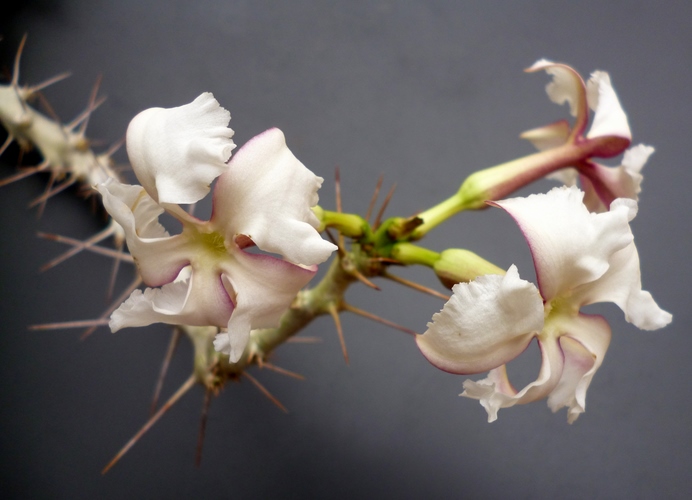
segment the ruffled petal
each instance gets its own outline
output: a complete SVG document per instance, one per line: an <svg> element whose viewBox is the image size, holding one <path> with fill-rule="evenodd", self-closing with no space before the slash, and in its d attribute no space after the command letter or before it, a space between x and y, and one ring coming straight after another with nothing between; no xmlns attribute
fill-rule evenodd
<svg viewBox="0 0 692 500"><path fill-rule="evenodd" d="M583 285L574 290L572 300L582 305L586 305L599 302L612 302L616 304L624 311L627 321L644 330L654 330L662 328L672 321L672 315L659 307L649 292L642 290L640 267L640 262L635 244L632 240L627 246L611 255L607 272L597 280ZM611 206L610 213L618 213L627 220L631 220L636 213L636 202L628 199L616 199Z"/></svg>
<svg viewBox="0 0 692 500"><path fill-rule="evenodd" d="M501 366L489 372L488 377L478 381L466 380L463 385L465 390L460 396L478 399L488 414L488 423L497 420L497 413L500 408L507 408L519 404L526 404L546 397L555 389L562 375L564 363L564 357L557 340L551 336L547 340L538 342L542 356L541 368L537 379L525 386L522 390L517 392L507 378L506 365Z"/></svg>
<svg viewBox="0 0 692 500"><path fill-rule="evenodd" d="M561 105L567 102L569 105L571 115L576 117L581 114L586 114L586 96L584 82L578 73L569 66L543 59L538 61L525 71L532 72L544 70L553 77L552 81L546 86L546 91L550 99L557 104Z"/></svg>
<svg viewBox="0 0 692 500"><path fill-rule="evenodd" d="M590 214L582 201L584 193L573 187L558 187L545 194L535 194L525 198L514 198L492 203L507 211L516 220L530 247L536 269L541 296L547 301L582 284L591 282L602 276L609 268L609 260L614 253L628 245L633 239L626 216L619 211L600 214Z"/></svg>
<svg viewBox="0 0 692 500"><path fill-rule="evenodd" d="M138 266L143 281L150 286L160 286L173 281L184 266L188 265L190 253L185 238L180 235L170 237L157 220L164 210L150 197L142 187L123 184L111 178L96 187L101 194L104 206L116 222L121 225L125 233L129 250Z"/></svg>
<svg viewBox="0 0 692 500"><path fill-rule="evenodd" d="M135 290L125 302L112 314L109 325L113 333L126 327L146 326L158 322L169 324L183 324L193 326L225 326L233 310L233 304L219 275L209 271L193 270L189 279L176 281L159 288L148 288L143 291ZM186 273L185 269L181 274Z"/></svg>
<svg viewBox="0 0 692 500"><path fill-rule="evenodd" d="M433 365L447 372L468 374L482 372L499 366L518 356L528 345L533 337L542 330L544 313L542 300L535 285L519 278L516 266L512 265L505 275L484 275L469 283L458 283L453 288L453 295L440 312L434 315L425 334L416 336L417 344L422 353Z"/></svg>
<svg viewBox="0 0 692 500"><path fill-rule="evenodd" d="M587 83L587 99L589 106L595 113L587 138L592 138L610 136L621 137L631 141L631 134L626 115L623 110L612 86L608 73L601 71L594 71Z"/></svg>
<svg viewBox="0 0 692 500"><path fill-rule="evenodd" d="M548 405L554 413L563 407L568 407L568 422L572 424L585 409L586 392L595 373L602 363L610 341L611 333L609 325L603 317L580 314L573 317L566 318L562 324L557 326L566 333L558 339L565 358L565 363L562 375L557 385L548 397Z"/></svg>
<svg viewBox="0 0 692 500"><path fill-rule="evenodd" d="M134 171L141 184L155 201L162 203L187 204L197 202L209 192L211 182L228 169L227 162L235 145L232 140L233 130L227 127L231 114L221 107L211 93L204 93L189 104L174 108L151 108L140 113L130 123L126 137L128 155Z"/></svg>
<svg viewBox="0 0 692 500"><path fill-rule="evenodd" d="M221 232L225 232L227 241L232 241L239 235L245 235L264 251L281 255L291 262L308 265L324 262L336 248L333 244L322 239L316 229L320 223L310 208L318 203L318 191L323 181L304 166L291 152L286 145L283 133L277 129L270 129L252 139L237 152L229 164L230 169L220 177L215 188L211 223Z"/></svg>
<svg viewBox="0 0 692 500"><path fill-rule="evenodd" d="M238 362L249 339L250 329L276 327L282 314L286 311L301 288L307 284L316 272L316 266L308 268L295 265L268 255L249 254L239 249L233 252L233 259L224 264L224 279L228 287L232 288L235 304L235 309L227 324L227 331L217 335L214 344L216 350L229 355L231 362Z"/></svg>

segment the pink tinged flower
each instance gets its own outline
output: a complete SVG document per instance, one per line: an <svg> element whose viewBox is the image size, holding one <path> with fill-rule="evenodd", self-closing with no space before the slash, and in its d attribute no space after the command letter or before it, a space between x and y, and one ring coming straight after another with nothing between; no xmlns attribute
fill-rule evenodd
<svg viewBox="0 0 692 500"><path fill-rule="evenodd" d="M568 66L541 59L526 71L544 70L554 78L545 88L551 100L559 104L567 103L576 121L572 127L564 120L523 133L522 137L530 141L541 151L556 148L568 142L586 145L593 141L594 152L590 156L610 157L622 153L630 144L631 134L627 118L618 100L607 73L600 71L594 72L586 84L575 70ZM578 178L585 193L585 202L591 211L605 211L616 198L623 197L637 200L642 178L639 172L654 149L649 146L639 145L625 152L621 167L607 167L588 159L579 162L572 168L562 169L548 176L569 185L575 185ZM586 132L590 108L594 113L590 129Z"/></svg>
<svg viewBox="0 0 692 500"><path fill-rule="evenodd" d="M198 326L217 326L224 329L215 340L216 349L227 354L234 363L241 357L252 329L275 326L298 292L315 275L316 265L327 259L335 247L317 233L318 222L310 208L318 202L317 192L322 181L297 160L286 146L283 132L273 128L252 139L226 164L232 145L230 128L223 131L230 117L209 94L203 94L192 103L172 110L150 109L135 117L128 131L128 152L142 187L124 185L112 180L98 186L107 210L124 229L128 246L149 289L134 292L112 315L110 323L112 331L131 326L143 326L157 322ZM211 218L205 222L189 215L176 204L198 201L209 189L209 184L217 176ZM179 235L169 236L157 220L164 211L177 218L184 228ZM262 251L280 255L283 259L268 254L248 253L247 248L254 244ZM171 131L171 138L161 131Z"/></svg>
<svg viewBox="0 0 692 500"><path fill-rule="evenodd" d="M636 215L636 201L617 199L606 213L590 213L582 202L584 193L575 188L561 187L540 195L505 200L494 203L508 212L519 225L530 247L536 269L538 287L520 279L515 267L511 266L505 276L484 276L470 283L454 285L452 298L428 325L428 330L415 340L427 359L437 367L453 373L475 373L491 369L486 379L478 381L466 380L462 395L479 400L488 413L489 421L495 421L499 409L548 397L548 406L554 411L568 407L568 422L572 422L584 411L586 391L606 352L610 339L610 327L602 317L580 313L581 307L598 302L614 302L624 311L627 321L644 330L655 330L668 324L673 317L658 307L648 291L642 291L638 256L628 222ZM537 379L519 391L508 380L505 364L523 351L533 338L537 339L542 355L542 363Z"/></svg>

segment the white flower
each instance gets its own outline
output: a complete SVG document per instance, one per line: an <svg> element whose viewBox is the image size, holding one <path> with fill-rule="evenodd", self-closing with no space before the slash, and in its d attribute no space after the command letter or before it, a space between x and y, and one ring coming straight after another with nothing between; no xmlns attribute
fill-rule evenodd
<svg viewBox="0 0 692 500"><path fill-rule="evenodd" d="M628 222L636 215L636 202L628 199L615 200L607 213L589 213L582 200L584 193L575 188L561 187L544 194L495 202L515 219L528 242L536 268L538 287L520 278L514 265L505 276L489 275L481 277L470 283L454 285L453 296L428 325L428 330L415 340L428 361L445 371L464 374L491 370L487 378L476 382L467 379L463 396L478 399L488 412L489 421L495 421L499 409L548 397L548 404L553 411L568 406L568 422L573 422L585 408L585 394L593 375L601 364L610 340L610 327L602 317L580 313L583 306L599 302L614 302L624 311L627 321L644 330L655 330L668 324L673 317L658 307L649 293L642 290L638 256ZM505 364L523 351L536 337L542 354L542 365L537 379L519 391L513 388L507 377Z"/></svg>
<svg viewBox="0 0 692 500"><path fill-rule="evenodd" d="M233 148L232 132L227 126L230 115L207 92L188 105L171 109L154 108L145 111L133 119L127 133L128 153L141 186L124 185L112 179L98 186L106 209L125 230L128 246L149 289L134 292L112 315L110 323L112 331L131 326L143 326L156 322L197 326L216 326L226 329L215 340L216 350L229 354L232 363L240 359L252 329L274 327L299 290L314 276L317 264L327 259L336 246L321 238L316 229L320 223L310 209L318 202L317 192L323 181L296 159L286 145L283 133L277 129L271 129L253 138L227 162ZM188 214L176 204L195 202L205 196L216 176L211 219L204 222ZM183 225L181 234L169 236L157 219L165 210ZM266 253L250 253L245 249L254 245ZM279 254L284 260L268 254Z"/></svg>
<svg viewBox="0 0 692 500"><path fill-rule="evenodd" d="M574 69L566 65L541 59L526 71L532 72L544 70L553 77L546 90L550 98L558 104L568 104L576 122L571 128L565 120L525 132L521 135L542 151L558 147L568 142L576 143L594 141L598 143L594 156L611 157L622 153L631 143L631 134L627 118L614 91L608 73L595 70L586 84ZM637 201L642 177L640 171L653 150L650 146L638 145L626 152L620 167L607 167L588 159L579 162L571 168L565 168L547 176L569 185L575 185L578 178L585 193L585 202L591 211L606 211L615 198L629 198ZM590 108L594 113L590 129L586 132Z"/></svg>

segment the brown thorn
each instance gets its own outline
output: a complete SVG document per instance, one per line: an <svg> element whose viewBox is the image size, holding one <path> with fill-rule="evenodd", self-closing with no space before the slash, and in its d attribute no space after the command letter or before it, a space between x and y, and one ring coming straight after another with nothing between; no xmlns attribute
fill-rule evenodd
<svg viewBox="0 0 692 500"><path fill-rule="evenodd" d="M159 398L163 385L164 380L166 375L172 358L181 337L181 332L178 328L174 328L161 368L155 387L154 393L150 410L150 416L155 413Z"/></svg>
<svg viewBox="0 0 692 500"><path fill-rule="evenodd" d="M139 274L120 296L115 299L111 306L101 315L100 319L104 319L112 313L142 282L142 280ZM96 329L98 325L92 327L88 329L81 335L80 340L84 340L93 333Z"/></svg>
<svg viewBox="0 0 692 500"><path fill-rule="evenodd" d="M133 264L134 260L130 254L102 247L95 245L83 248L88 251L113 258L122 260ZM74 246L81 246L83 241L60 235L37 232L38 237Z"/></svg>
<svg viewBox="0 0 692 500"><path fill-rule="evenodd" d="M60 329L81 328L88 326L96 327L108 324L108 320L103 318L98 319L63 322L49 323L45 324L31 325L27 329L35 331L46 330Z"/></svg>
<svg viewBox="0 0 692 500"><path fill-rule="evenodd" d="M207 388L205 394L200 421L200 426L197 445L196 450L195 463L196 467L200 467L201 463L203 447L204 440L209 407L210 407L212 391L211 389Z"/></svg>
<svg viewBox="0 0 692 500"><path fill-rule="evenodd" d="M27 33L25 33L22 38L19 45L15 59L14 63L12 81L11 83L14 88L18 88L19 75L19 71L21 56L24 49L27 38Z"/></svg>
<svg viewBox="0 0 692 500"><path fill-rule="evenodd" d="M0 181L0 187L7 185L22 179L46 169L49 165L45 162L40 165L35 167L31 167L22 169L22 171L1 180Z"/></svg>
<svg viewBox="0 0 692 500"><path fill-rule="evenodd" d="M300 380L305 380L305 377L299 373L293 372L275 365L264 361L261 367L266 368L270 370L278 373L284 375Z"/></svg>
<svg viewBox="0 0 692 500"><path fill-rule="evenodd" d="M393 195L397 184L393 184L384 201L379 211L373 224L373 229L379 228L380 223L385 211Z"/></svg>
<svg viewBox="0 0 692 500"><path fill-rule="evenodd" d="M137 442L176 402L192 388L197 381L193 373L180 387L159 410L156 414L151 417L144 425L125 445L106 466L101 472L102 475L108 472Z"/></svg>
<svg viewBox="0 0 692 500"><path fill-rule="evenodd" d="M88 108L83 111L69 123L64 125L65 129L72 131L78 126L81 125L80 130L75 133L83 138L86 128L86 123L88 126L88 122L92 113L105 102L106 98L102 97L93 103L89 103Z"/></svg>
<svg viewBox="0 0 692 500"><path fill-rule="evenodd" d="M37 96L40 103L46 112L56 123L60 124L60 119L52 106L42 92L37 92L35 95ZM62 135L67 139L67 135L63 126L61 124L59 128Z"/></svg>
<svg viewBox="0 0 692 500"><path fill-rule="evenodd" d="M109 236L114 232L113 228L109 226L96 234L77 245L74 245L71 249L50 261L39 268L39 272L43 272L57 265L80 252L81 251L86 249L103 240Z"/></svg>
<svg viewBox="0 0 692 500"><path fill-rule="evenodd" d="M416 335L417 332L375 315L366 311L360 309L348 304L342 304L342 309L364 317L409 334L412 335Z"/></svg>
<svg viewBox="0 0 692 500"><path fill-rule="evenodd" d="M55 182L57 175L54 170L52 170L48 183L45 189L43 194L38 199L44 198L39 207L37 213L37 219L40 219L43 213L48 198L46 195L52 188ZM36 199L29 204L29 208L33 207L36 201Z"/></svg>
<svg viewBox="0 0 692 500"><path fill-rule="evenodd" d="M123 137L117 141L100 156L105 156L109 157L111 156L121 148L125 143L125 137ZM121 168L125 168L127 167L123 167Z"/></svg>
<svg viewBox="0 0 692 500"><path fill-rule="evenodd" d="M106 299L107 301L111 299L120 265L124 258L126 254L123 250L123 242L121 241L117 246L117 256L115 257L112 269L106 294ZM115 226L113 226L113 230L112 234L116 233L115 232ZM127 254L132 260L133 263L134 261L131 255Z"/></svg>
<svg viewBox="0 0 692 500"><path fill-rule="evenodd" d="M8 136L6 140L0 149L0 155L2 155L12 142L13 142L14 138L8 131Z"/></svg>
<svg viewBox="0 0 692 500"><path fill-rule="evenodd" d="M40 217L45 209L45 206L49 198L54 196L63 191L71 186L76 183L77 178L71 178L56 187L46 191L40 196L35 199L29 204L29 209L37 205L40 205L39 212L40 212L39 217Z"/></svg>
<svg viewBox="0 0 692 500"><path fill-rule="evenodd" d="M366 277L357 269L350 270L356 278L361 282L367 286L375 290L380 291L381 289L375 284Z"/></svg>
<svg viewBox="0 0 692 500"><path fill-rule="evenodd" d="M424 293L440 298L444 300L449 300L450 296L447 295L425 286L406 279L401 277L390 274L386 270L383 274L385 278L389 279L403 285Z"/></svg>
<svg viewBox="0 0 692 500"><path fill-rule="evenodd" d="M267 398L279 408L286 413L288 413L288 411L275 396L274 396L256 379L247 372L242 372L242 375L252 382Z"/></svg>
<svg viewBox="0 0 692 500"><path fill-rule="evenodd" d="M291 337L286 340L286 343L294 343L307 344L320 343L324 340L318 337L308 337L304 336L302 337Z"/></svg>
<svg viewBox="0 0 692 500"><path fill-rule="evenodd" d="M86 131L91 114L105 101L105 98L101 98L97 104L97 97L98 91L102 81L102 76L103 75L99 74L96 79L94 86L91 93L87 110L87 114L85 119L82 123L79 134L83 136Z"/></svg>
<svg viewBox="0 0 692 500"><path fill-rule="evenodd" d="M381 174L378 179L376 186L367 211L365 217L365 221L369 221L371 214L377 200L383 181L383 174Z"/></svg>
<svg viewBox="0 0 692 500"><path fill-rule="evenodd" d="M324 231L326 233L328 238L337 248L337 253L339 257L344 257L346 254L343 244L343 237L340 233L337 241L331 233L327 227Z"/></svg>
<svg viewBox="0 0 692 500"><path fill-rule="evenodd" d="M335 187L336 209L338 213L342 213L341 187L340 184L340 170L338 166L335 169Z"/></svg>
<svg viewBox="0 0 692 500"><path fill-rule="evenodd" d="M69 77L72 74L69 72L64 72L46 80L38 84L29 87L29 92L34 93L46 88L51 85L52 85Z"/></svg>
<svg viewBox="0 0 692 500"><path fill-rule="evenodd" d="M339 312L334 304L331 304L328 309L328 311L334 321L336 327L339 340L344 358L346 364L349 365L349 359L344 337L341 323L340 319Z"/></svg>

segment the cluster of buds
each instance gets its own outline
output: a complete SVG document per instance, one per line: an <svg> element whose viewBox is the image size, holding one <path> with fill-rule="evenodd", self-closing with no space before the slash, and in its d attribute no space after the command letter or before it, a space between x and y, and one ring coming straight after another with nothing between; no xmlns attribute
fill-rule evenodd
<svg viewBox="0 0 692 500"><path fill-rule="evenodd" d="M428 266L452 294L421 335L409 331L423 355L437 368L455 374L490 373L484 380L464 382L464 396L480 400L493 422L499 409L547 398L551 410L567 407L570 424L584 411L586 390L602 362L611 337L610 328L604 318L580 313L581 307L600 302L613 302L623 310L627 321L646 331L664 327L673 319L642 289L638 255L629 223L636 214L642 167L654 149L643 145L632 147L629 125L606 72L594 72L587 83L567 65L540 60L526 71L546 71L552 78L546 90L554 103L568 103L574 122L564 120L523 133L540 152L471 174L452 197L414 216L383 219L342 212L339 199L336 212L318 206L318 190L323 182L289 151L283 133L273 128L255 137L235 153L229 113L207 92L189 104L171 109L151 108L134 117L127 131L127 152L140 185L128 185L113 177L89 180L101 194L104 206L120 229L146 290L135 290L110 316L111 331L160 322L175 325L190 336L196 351L193 375L172 398L173 402L197 382L213 392L228 379L245 373L251 364L265 365L270 352L302 330L315 316L332 315L346 353L338 313L349 311L372 317L345 302L344 291L358 281L377 288L372 278L385 278L441 295L393 275L392 269L403 264ZM466 249L454 248L436 252L418 243L427 233L461 211L491 207L503 208L517 223L530 248L536 268L537 286L520 278L516 265L504 270ZM535 337L543 358L538 378L519 390L512 387L504 365L522 353ZM507 199L512 192L547 175L567 183L544 194ZM211 218L202 221L181 207L205 198L214 182ZM182 224L181 233L171 236L158 220L165 212ZM303 289L335 250L337 254L325 276L311 289ZM594 159L622 156L620 167L606 167ZM21 137L6 121L0 116L14 138ZM333 243L321 238L325 230Z"/></svg>

